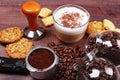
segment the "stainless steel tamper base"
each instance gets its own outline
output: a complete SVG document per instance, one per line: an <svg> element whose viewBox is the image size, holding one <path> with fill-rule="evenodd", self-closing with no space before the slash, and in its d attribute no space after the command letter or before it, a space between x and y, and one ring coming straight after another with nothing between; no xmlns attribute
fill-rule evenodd
<svg viewBox="0 0 120 80"><path fill-rule="evenodd" d="M38 30L34 31L30 31L28 27L27 26L24 30L25 34L26 37L31 39L35 39L34 40L42 38L44 33L45 32L43 28L39 27L38 26Z"/></svg>

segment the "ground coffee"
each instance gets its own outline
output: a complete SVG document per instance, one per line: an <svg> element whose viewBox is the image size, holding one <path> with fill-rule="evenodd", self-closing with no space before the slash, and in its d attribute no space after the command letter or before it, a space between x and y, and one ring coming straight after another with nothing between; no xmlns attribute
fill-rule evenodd
<svg viewBox="0 0 120 80"><path fill-rule="evenodd" d="M28 60L31 66L33 66L35 68L39 69L43 69L47 68L52 64L54 60L54 56L51 51L50 51L46 49L41 48L39 49L34 50L30 56L29 56Z"/></svg>

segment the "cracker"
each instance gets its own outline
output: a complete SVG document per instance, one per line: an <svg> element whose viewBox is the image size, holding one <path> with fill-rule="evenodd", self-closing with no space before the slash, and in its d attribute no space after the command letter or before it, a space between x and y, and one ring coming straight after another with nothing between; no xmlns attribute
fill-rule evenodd
<svg viewBox="0 0 120 80"><path fill-rule="evenodd" d="M42 19L43 24L47 27L48 26L49 26L53 25L53 20L52 16L48 16L48 17Z"/></svg>
<svg viewBox="0 0 120 80"><path fill-rule="evenodd" d="M51 10L47 8L42 8L39 14L39 16L43 18L47 17L52 14L52 10Z"/></svg>
<svg viewBox="0 0 120 80"><path fill-rule="evenodd" d="M21 59L25 59L26 58L26 54L32 49L33 45L33 43L27 39L26 38L22 38L21 40L20 38L20 41L13 43L7 45L6 47L6 51L9 57L14 58Z"/></svg>
<svg viewBox="0 0 120 80"><path fill-rule="evenodd" d="M101 33L105 31L103 27L103 23L100 21L92 21L94 22L90 22L88 25L87 29L87 33L90 34L94 32Z"/></svg>
<svg viewBox="0 0 120 80"><path fill-rule="evenodd" d="M7 28L0 31L0 43L10 43L20 40L24 34L23 30L21 28L17 27L10 27L12 28Z"/></svg>
<svg viewBox="0 0 120 80"><path fill-rule="evenodd" d="M114 30L116 28L112 21L108 20L109 19L104 19L103 21L103 25L106 30Z"/></svg>

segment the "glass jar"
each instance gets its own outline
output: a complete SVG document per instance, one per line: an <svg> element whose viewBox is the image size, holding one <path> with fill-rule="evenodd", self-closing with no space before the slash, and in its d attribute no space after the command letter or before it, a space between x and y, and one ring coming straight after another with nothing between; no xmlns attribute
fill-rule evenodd
<svg viewBox="0 0 120 80"><path fill-rule="evenodd" d="M120 66L120 57L119 59L120 55L120 33L113 31L108 31L101 33L102 34L94 33L90 34L86 42L85 48L86 56L77 61L74 65L74 68L77 72L76 80L120 80L119 76L120 74L119 70Z"/></svg>
<svg viewBox="0 0 120 80"><path fill-rule="evenodd" d="M75 64L74 65L74 69L78 71L77 72L76 80L119 80L118 77L119 77L119 73L117 68L116 68L114 64L113 64L109 61L103 58L99 58L95 57L90 58L90 56L87 56L82 58Z"/></svg>
<svg viewBox="0 0 120 80"><path fill-rule="evenodd" d="M120 64L120 33L113 31L107 31L100 34L94 33L92 33L88 38L86 44L86 52L88 53L92 51L94 51L94 52L98 58L99 57L105 58L109 60L117 66L119 66Z"/></svg>

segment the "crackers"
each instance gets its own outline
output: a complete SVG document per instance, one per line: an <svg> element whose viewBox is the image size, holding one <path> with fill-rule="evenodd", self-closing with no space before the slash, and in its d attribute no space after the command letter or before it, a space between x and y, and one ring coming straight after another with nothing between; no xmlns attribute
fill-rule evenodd
<svg viewBox="0 0 120 80"><path fill-rule="evenodd" d="M43 18L42 21L45 26L51 26L53 23L54 22L52 16L48 16L50 17Z"/></svg>
<svg viewBox="0 0 120 80"><path fill-rule="evenodd" d="M95 21L89 22L87 29L88 30L86 31L89 35L90 34L94 32L101 33L107 30L112 30L113 31L120 32L120 29L118 27L117 29L113 22L107 19L104 19L102 23L102 21Z"/></svg>
<svg viewBox="0 0 120 80"><path fill-rule="evenodd" d="M13 27L11 28L7 28L0 31L0 43L12 43L21 39L21 38L24 34L23 30L21 28L17 27Z"/></svg>
<svg viewBox="0 0 120 80"><path fill-rule="evenodd" d="M45 27L47 27L53 25L53 23L52 12L53 11L47 8L42 8L39 14L39 16L40 16L43 23Z"/></svg>
<svg viewBox="0 0 120 80"><path fill-rule="evenodd" d="M39 16L43 18L47 17L52 14L52 10L51 10L47 8L42 8L39 14Z"/></svg>
<svg viewBox="0 0 120 80"><path fill-rule="evenodd" d="M9 57L13 58L24 59L25 58L27 53L32 49L33 45L33 43L27 39L25 38L23 38L21 39L17 42L9 44L6 46L6 51Z"/></svg>

